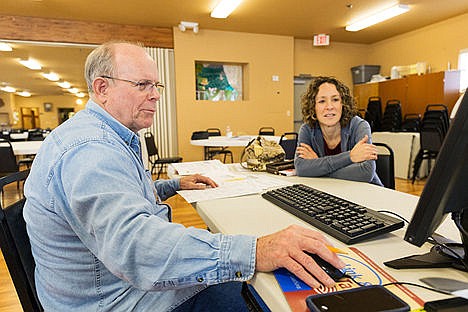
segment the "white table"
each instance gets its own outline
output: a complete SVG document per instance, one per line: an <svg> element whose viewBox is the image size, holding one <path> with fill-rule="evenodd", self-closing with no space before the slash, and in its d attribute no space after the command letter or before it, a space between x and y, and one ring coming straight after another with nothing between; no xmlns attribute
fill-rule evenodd
<svg viewBox="0 0 468 312"><path fill-rule="evenodd" d="M195 140L190 141L191 145L209 147L230 147L228 146L237 147L242 147L247 145L250 141L259 135L244 135L242 136L235 136L231 137L223 136L212 136L207 139ZM268 140L272 140L278 143L281 137L277 136L262 136Z"/></svg>
<svg viewBox="0 0 468 312"><path fill-rule="evenodd" d="M228 234L247 234L259 236L275 232L292 224L297 224L312 228L310 225L267 201L259 195L246 196L205 201L196 204L197 211L211 230ZM294 182L307 184L320 190L325 191L376 210L390 210L410 219L419 197L366 183L326 178L313 178L283 177ZM419 279L425 277L443 277L468 282L468 274L454 269L434 269L396 270L384 266L382 262L410 255L427 253L431 247L427 244L419 248L404 241L403 238L406 228L384 235L380 238L353 245L371 258L374 262L399 281L412 282L425 285ZM251 282L272 311L290 311L289 306L273 274L269 273L257 273ZM448 218L437 231L445 236L458 241L460 240L457 229L451 220ZM426 301L446 298L446 296L415 287L407 286L410 290ZM347 246L329 236L330 241L339 249Z"/></svg>
<svg viewBox="0 0 468 312"><path fill-rule="evenodd" d="M395 178L412 179L414 160L420 148L420 142L419 133L415 132L372 132L372 142L385 143L391 147L394 153L395 173ZM420 172L424 172L427 170L427 166L423 168L421 167ZM426 174L419 174L419 176L426 176Z"/></svg>
<svg viewBox="0 0 468 312"><path fill-rule="evenodd" d="M191 145L200 146L204 147L205 160L207 160L207 148L212 147L219 147L223 148L232 147L245 147L252 140L258 137L258 135L244 135L240 136L235 136L231 137L223 136L212 136L207 139L193 140L190 141ZM268 140L271 140L279 143L280 137L278 136L261 136Z"/></svg>
<svg viewBox="0 0 468 312"><path fill-rule="evenodd" d="M10 143L12 145L15 156L26 155L36 155L43 141L14 141Z"/></svg>

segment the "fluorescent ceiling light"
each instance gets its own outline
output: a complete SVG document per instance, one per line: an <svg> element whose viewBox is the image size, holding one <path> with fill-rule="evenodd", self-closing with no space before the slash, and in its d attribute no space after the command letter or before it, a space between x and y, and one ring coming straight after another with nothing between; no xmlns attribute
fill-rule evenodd
<svg viewBox="0 0 468 312"><path fill-rule="evenodd" d="M35 70L40 70L42 67L38 62L32 59L27 59L29 60L19 60L19 64L20 63L24 66L30 69Z"/></svg>
<svg viewBox="0 0 468 312"><path fill-rule="evenodd" d="M0 51L2 51L7 52L12 51L12 47L7 43L3 42L0 42Z"/></svg>
<svg viewBox="0 0 468 312"><path fill-rule="evenodd" d="M225 18L231 14L241 2L241 0L221 0L215 8L211 13L210 16L214 18Z"/></svg>
<svg viewBox="0 0 468 312"><path fill-rule="evenodd" d="M408 5L399 4L374 14L373 15L358 21L346 26L345 29L348 31L358 31L386 20L407 12L410 10Z"/></svg>
<svg viewBox="0 0 468 312"><path fill-rule="evenodd" d="M69 92L73 94L75 94L79 92L80 91L76 88L71 88L67 90Z"/></svg>
<svg viewBox="0 0 468 312"><path fill-rule="evenodd" d="M6 92L12 93L16 92L16 89L10 86L3 86L5 87L1 87L0 90L2 90Z"/></svg>
<svg viewBox="0 0 468 312"><path fill-rule="evenodd" d="M58 81L60 78L58 74L51 72L49 73L42 73L41 75L47 79L51 81Z"/></svg>
<svg viewBox="0 0 468 312"><path fill-rule="evenodd" d="M62 88L67 89L71 87L71 84L69 82L65 81L61 82L56 83Z"/></svg>
<svg viewBox="0 0 468 312"><path fill-rule="evenodd" d="M82 99L78 99L74 102L78 105L83 105L83 100Z"/></svg>
<svg viewBox="0 0 468 312"><path fill-rule="evenodd" d="M18 92L17 94L24 97L30 97L31 95L31 93L27 91L21 91L23 92Z"/></svg>
<svg viewBox="0 0 468 312"><path fill-rule="evenodd" d="M75 94L77 97L82 98L86 96L87 95L83 92L79 92Z"/></svg>

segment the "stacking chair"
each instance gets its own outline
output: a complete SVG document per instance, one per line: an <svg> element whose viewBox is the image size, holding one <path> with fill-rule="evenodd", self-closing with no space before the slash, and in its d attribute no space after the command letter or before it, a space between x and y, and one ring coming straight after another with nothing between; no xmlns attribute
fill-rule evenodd
<svg viewBox="0 0 468 312"><path fill-rule="evenodd" d="M0 203L0 246L9 272L24 311L29 312L44 311L36 293L34 274L35 264L28 235L26 229L26 224L23 218L23 210L25 202L24 197L5 207ZM18 183L25 180L29 174L29 170L18 172L0 179L0 187L3 192L5 186L14 183Z"/></svg>
<svg viewBox="0 0 468 312"><path fill-rule="evenodd" d="M420 132L420 149L414 160L412 182L413 184L418 173L423 160L428 159L428 169L431 170L431 160L436 159L445 137L448 131L449 125L448 109L445 105L439 104L431 104L426 106L426 109L421 123Z"/></svg>
<svg viewBox="0 0 468 312"><path fill-rule="evenodd" d="M420 132L421 116L420 114L405 114L402 124L401 129L401 131L406 132Z"/></svg>
<svg viewBox="0 0 468 312"><path fill-rule="evenodd" d="M368 102L367 108L365 114L364 119L370 124L372 133L373 132L378 131L380 131L381 125L382 115L382 111L381 98L379 97L369 97Z"/></svg>
<svg viewBox="0 0 468 312"><path fill-rule="evenodd" d="M160 176L165 166L166 165L172 163L177 163L182 161L182 157L178 156L161 158L159 155L158 149L156 146L153 134L150 132L146 132L144 135L147 151L148 156L148 160L151 165L151 174L154 174L155 169L158 169L157 178L158 180Z"/></svg>
<svg viewBox="0 0 468 312"><path fill-rule="evenodd" d="M396 132L401 130L402 118L401 104L399 100L388 100L385 109L384 114L382 118L381 131L389 131Z"/></svg>
<svg viewBox="0 0 468 312"><path fill-rule="evenodd" d="M272 127L261 127L259 130L259 135L274 136L275 134L275 129Z"/></svg>
<svg viewBox="0 0 468 312"><path fill-rule="evenodd" d="M224 147L205 147L205 159L209 159L210 160L216 157L216 156L223 155L223 163L227 162L226 161L226 158L229 154L231 161L232 164L233 162L233 155L232 151L229 150ZM207 129L208 135L209 137L216 136L221 136L221 132L219 128L209 128Z"/></svg>
<svg viewBox="0 0 468 312"><path fill-rule="evenodd" d="M384 143L373 142L374 145L378 146L378 157L376 161L376 172L380 179L383 184L386 188L395 189L395 180L394 157L394 153L392 149L388 145Z"/></svg>
<svg viewBox="0 0 468 312"><path fill-rule="evenodd" d="M1 158L0 167L0 177L20 170L20 165L24 165L28 168L30 167L33 161L33 157L28 157L18 160L14 154L13 148L10 141L2 139L0 139L0 160Z"/></svg>
<svg viewBox="0 0 468 312"><path fill-rule="evenodd" d="M32 130L28 130L29 135L28 136L28 140L31 141L40 141L44 140L43 131L42 129L30 129Z"/></svg>
<svg viewBox="0 0 468 312"><path fill-rule="evenodd" d="M293 160L295 156L295 152L297 147L298 138L298 134L295 132L287 132L282 135L280 139L279 144L283 149L285 152L285 159L288 160Z"/></svg>

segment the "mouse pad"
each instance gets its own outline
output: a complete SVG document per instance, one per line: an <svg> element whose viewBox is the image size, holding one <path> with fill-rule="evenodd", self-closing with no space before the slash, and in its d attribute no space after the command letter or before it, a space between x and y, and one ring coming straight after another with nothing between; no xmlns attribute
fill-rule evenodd
<svg viewBox="0 0 468 312"><path fill-rule="evenodd" d="M344 278L336 283L334 287L330 288L322 286L314 290L294 275L285 269L277 269L274 274L284 294L292 311L297 312L309 312L306 303L306 298L311 295L331 292L359 287L356 283L347 278ZM337 255L347 264L343 269L344 273L352 277L359 282L368 285L380 285L391 282L395 282L396 280L355 247L343 248L348 253ZM392 285L386 288L409 304L412 310L424 306L424 301L418 297L406 287L402 285Z"/></svg>

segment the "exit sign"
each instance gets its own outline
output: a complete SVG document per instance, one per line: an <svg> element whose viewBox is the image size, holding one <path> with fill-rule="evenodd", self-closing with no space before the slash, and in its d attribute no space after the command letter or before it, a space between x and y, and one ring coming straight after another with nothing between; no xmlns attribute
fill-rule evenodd
<svg viewBox="0 0 468 312"><path fill-rule="evenodd" d="M319 35L314 35L314 41L313 45L316 46L328 46L330 42L330 36L325 34L317 34Z"/></svg>

